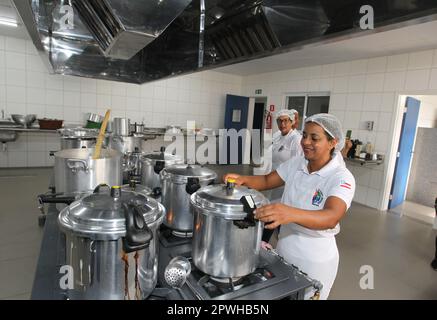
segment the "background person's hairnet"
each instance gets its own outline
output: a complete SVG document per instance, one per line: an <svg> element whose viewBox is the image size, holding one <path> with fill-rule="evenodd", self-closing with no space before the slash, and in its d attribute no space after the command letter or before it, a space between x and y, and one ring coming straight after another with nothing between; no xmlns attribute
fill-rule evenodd
<svg viewBox="0 0 437 320"><path fill-rule="evenodd" d="M342 150L345 144L345 139L340 121L336 117L331 114L324 113L320 113L311 116L306 119L304 123L311 122L316 123L322 127L329 135L337 140L337 144L335 148L336 152Z"/></svg>
<svg viewBox="0 0 437 320"><path fill-rule="evenodd" d="M295 119L295 114L299 113L298 112L297 110L293 109L287 110L289 109L284 109L279 111L275 114L275 118L277 119L282 116L288 116L293 124L294 123L296 118Z"/></svg>

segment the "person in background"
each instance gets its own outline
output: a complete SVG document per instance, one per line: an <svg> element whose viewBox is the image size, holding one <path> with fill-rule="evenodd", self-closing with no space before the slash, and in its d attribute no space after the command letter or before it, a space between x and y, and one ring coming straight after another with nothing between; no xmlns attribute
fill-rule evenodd
<svg viewBox="0 0 437 320"><path fill-rule="evenodd" d="M346 139L345 141L345 145L343 149L342 148L341 153L343 157L343 158L347 158L348 153L350 149L351 149L353 145L351 140L350 139Z"/></svg>
<svg viewBox="0 0 437 320"><path fill-rule="evenodd" d="M304 157L289 160L280 165L277 169L267 175L255 176L246 176L230 173L224 176L225 181L230 178L235 179L236 185L243 185L260 191L274 188L285 185L284 192L280 203L273 203L255 209L255 218L267 224L266 229L273 229L281 225L277 247L277 251L288 263L292 263L312 278L321 282L323 287L320 293L320 299L327 299L337 274L339 257L335 236L340 230L339 222L345 215L351 204L355 190L355 180L353 176L344 164L340 151L344 147L345 140L339 120L333 115L323 113L314 115L306 119L301 141ZM308 291L304 298L309 298L314 292Z"/></svg>
<svg viewBox="0 0 437 320"><path fill-rule="evenodd" d="M267 174L277 169L285 161L299 157L303 157L303 151L300 143L302 136L296 129L297 128L299 116L297 111L293 109L290 110L287 109L281 110L276 113L276 120L279 131L275 132L272 138L272 165ZM280 202L284 190L283 186L272 190L269 195L269 200L272 202ZM269 242L274 230L265 229L263 235L263 241Z"/></svg>

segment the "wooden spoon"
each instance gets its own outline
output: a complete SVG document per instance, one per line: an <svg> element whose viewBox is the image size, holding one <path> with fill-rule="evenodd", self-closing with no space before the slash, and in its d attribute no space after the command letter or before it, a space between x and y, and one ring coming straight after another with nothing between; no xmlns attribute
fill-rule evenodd
<svg viewBox="0 0 437 320"><path fill-rule="evenodd" d="M97 140L93 157L93 159L99 159L100 157L101 149L106 130L107 124L109 120L110 114L110 110L109 108L106 112L104 119L101 126Z"/></svg>

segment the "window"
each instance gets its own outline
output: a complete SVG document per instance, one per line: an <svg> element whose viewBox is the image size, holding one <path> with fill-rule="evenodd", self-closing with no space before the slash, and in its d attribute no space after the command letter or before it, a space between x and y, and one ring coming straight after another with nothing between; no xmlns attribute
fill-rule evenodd
<svg viewBox="0 0 437 320"><path fill-rule="evenodd" d="M286 97L287 108L297 110L299 114L299 121L298 130L303 130L303 123L306 118L314 114L321 113L328 113L329 109L329 104L330 96L325 93L317 94L304 94L289 96Z"/></svg>

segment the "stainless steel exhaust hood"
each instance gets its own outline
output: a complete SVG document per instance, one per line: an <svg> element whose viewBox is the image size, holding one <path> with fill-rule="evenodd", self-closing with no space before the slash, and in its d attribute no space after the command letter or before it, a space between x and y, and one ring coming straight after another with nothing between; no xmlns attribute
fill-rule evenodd
<svg viewBox="0 0 437 320"><path fill-rule="evenodd" d="M324 42L358 36L383 30L436 19L437 11L435 0L239 0L45 0L12 0L38 50L52 72L62 74L136 83L140 83L217 67L284 52ZM375 30L360 30L361 8L364 4L374 9Z"/></svg>

